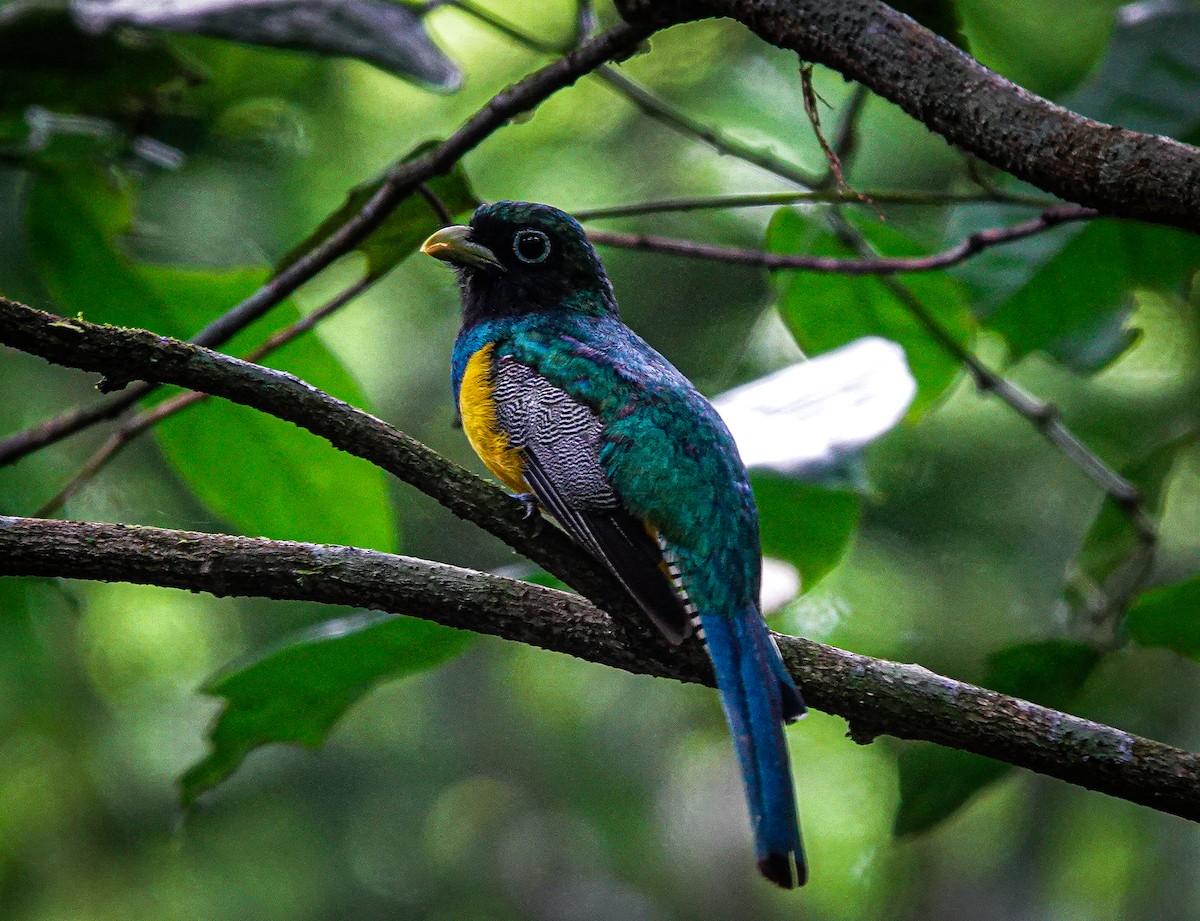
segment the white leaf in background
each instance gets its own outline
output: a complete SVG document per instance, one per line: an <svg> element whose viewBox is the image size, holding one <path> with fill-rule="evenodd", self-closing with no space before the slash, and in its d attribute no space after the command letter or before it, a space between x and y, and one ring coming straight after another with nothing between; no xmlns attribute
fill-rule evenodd
<svg viewBox="0 0 1200 921"><path fill-rule="evenodd" d="M736 441L746 467L765 467L790 476L816 480L839 468L851 456L898 424L916 394L916 385L899 344L877 337L867 337L815 358L791 366L720 395L713 402Z"/></svg>
<svg viewBox="0 0 1200 921"><path fill-rule="evenodd" d="M769 616L783 608L797 597L801 588L801 577L799 571L788 562L770 557L764 557L762 563L762 580L760 594L760 603L763 614Z"/></svg>

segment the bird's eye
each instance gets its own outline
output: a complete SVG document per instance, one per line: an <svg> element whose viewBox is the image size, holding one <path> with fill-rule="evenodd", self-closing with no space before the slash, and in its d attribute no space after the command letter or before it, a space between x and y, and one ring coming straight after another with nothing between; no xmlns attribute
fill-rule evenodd
<svg viewBox="0 0 1200 921"><path fill-rule="evenodd" d="M525 229L517 232L514 237L513 246L515 254L520 260L526 263L533 264L544 262L549 256L551 249L550 241L546 234L536 230Z"/></svg>

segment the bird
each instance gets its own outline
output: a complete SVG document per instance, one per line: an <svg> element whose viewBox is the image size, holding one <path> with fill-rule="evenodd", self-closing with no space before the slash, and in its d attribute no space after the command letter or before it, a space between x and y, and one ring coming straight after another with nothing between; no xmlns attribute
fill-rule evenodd
<svg viewBox="0 0 1200 921"><path fill-rule="evenodd" d="M462 295L462 323L451 355L452 388L465 436L486 467L532 512L545 510L575 541L607 567L666 640L675 645L696 636L706 647L733 740L749 811L759 870L767 879L788 890L805 884L807 874L784 726L804 716L805 706L760 610L761 554L756 503L734 440L714 408L672 364L621 321L612 284L582 226L567 213L545 204L500 200L477 207L467 225L444 226L425 241L420 251L453 266Z"/></svg>

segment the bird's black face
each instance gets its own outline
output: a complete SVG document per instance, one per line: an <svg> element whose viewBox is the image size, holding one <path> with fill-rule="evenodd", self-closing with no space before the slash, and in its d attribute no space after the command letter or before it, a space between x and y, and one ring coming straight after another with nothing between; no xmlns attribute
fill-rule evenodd
<svg viewBox="0 0 1200 921"><path fill-rule="evenodd" d="M592 314L616 313L615 301L604 268L580 225L566 213L545 205L504 201L478 207L468 226L445 227L426 240L421 251L454 265L464 293L464 323L470 324L482 319L541 311L564 310Z"/></svg>

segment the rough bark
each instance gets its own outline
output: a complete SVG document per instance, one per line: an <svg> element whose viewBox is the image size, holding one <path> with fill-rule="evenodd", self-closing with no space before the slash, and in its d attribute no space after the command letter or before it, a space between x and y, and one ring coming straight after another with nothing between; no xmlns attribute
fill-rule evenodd
<svg viewBox="0 0 1200 921"><path fill-rule="evenodd" d="M622 15L631 23L659 27L707 17L732 17L771 44L797 52L801 59L830 67L892 102L961 149L1059 197L1113 214L1200 231L1200 149L1165 137L1136 132L1085 118L1022 88L983 66L956 46L878 0L616 0Z"/></svg>
<svg viewBox="0 0 1200 921"><path fill-rule="evenodd" d="M694 641L675 648L647 641L579 596L452 566L361 549L109 524L0 517L0 575L82 578L161 585L218 595L310 600L418 616L451 626L523 642L632 672L712 685L714 679L702 648ZM921 667L874 659L796 637L776 635L786 662L809 704L847 719L856 740L883 734L935 742L987 756L1182 817L1200 821L1200 756L1112 728L932 673Z"/></svg>

